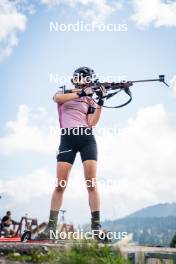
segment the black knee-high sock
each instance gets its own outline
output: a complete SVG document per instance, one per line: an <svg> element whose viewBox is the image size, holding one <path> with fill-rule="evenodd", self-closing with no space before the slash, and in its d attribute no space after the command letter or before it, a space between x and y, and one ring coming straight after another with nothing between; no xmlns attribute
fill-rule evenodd
<svg viewBox="0 0 176 264"><path fill-rule="evenodd" d="M97 230L100 226L100 211L93 211L95 212L91 212L92 217L91 220L91 227L92 229L96 229L97 227Z"/></svg>
<svg viewBox="0 0 176 264"><path fill-rule="evenodd" d="M48 227L49 228L56 230L58 218L59 211L50 210L50 214L49 218Z"/></svg>

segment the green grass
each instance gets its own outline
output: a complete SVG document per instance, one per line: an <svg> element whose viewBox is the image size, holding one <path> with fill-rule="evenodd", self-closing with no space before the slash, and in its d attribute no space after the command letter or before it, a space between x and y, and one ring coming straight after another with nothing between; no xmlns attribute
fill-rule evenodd
<svg viewBox="0 0 176 264"><path fill-rule="evenodd" d="M14 261L20 261L24 263L30 262L35 263L41 263L64 264L118 264L130 264L130 262L122 257L120 251L117 249L112 248L111 246L105 245L100 245L97 243L92 243L90 244L86 243L82 243L80 244L76 244L70 247L66 250L49 250L48 253L44 254L38 251L34 251L31 255L21 255L17 256L16 254L12 253L8 254L8 259Z"/></svg>

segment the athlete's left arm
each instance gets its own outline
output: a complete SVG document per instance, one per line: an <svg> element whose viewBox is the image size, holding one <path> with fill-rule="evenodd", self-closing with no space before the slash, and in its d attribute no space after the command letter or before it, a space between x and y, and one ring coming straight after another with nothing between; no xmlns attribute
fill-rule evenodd
<svg viewBox="0 0 176 264"><path fill-rule="evenodd" d="M99 121L102 110L102 107L100 106L95 107L97 108L93 108L92 106L92 111L90 107L90 109L87 116L87 122L90 127L96 126L96 125L98 122Z"/></svg>

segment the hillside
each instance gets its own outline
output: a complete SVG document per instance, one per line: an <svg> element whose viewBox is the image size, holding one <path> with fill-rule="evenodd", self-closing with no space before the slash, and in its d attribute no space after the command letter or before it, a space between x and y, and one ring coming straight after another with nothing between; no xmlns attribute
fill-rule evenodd
<svg viewBox="0 0 176 264"><path fill-rule="evenodd" d="M133 233L133 242L140 245L146 245L169 246L171 240L173 236L176 231L176 203L172 203L170 204L166 203L164 204L160 204L148 207L135 212L124 218L112 221L106 220L102 224L105 229L118 232L122 232Z"/></svg>
<svg viewBox="0 0 176 264"><path fill-rule="evenodd" d="M126 217L163 217L172 216L176 216L176 203L165 203L163 204L159 204L147 207L137 211L133 213Z"/></svg>

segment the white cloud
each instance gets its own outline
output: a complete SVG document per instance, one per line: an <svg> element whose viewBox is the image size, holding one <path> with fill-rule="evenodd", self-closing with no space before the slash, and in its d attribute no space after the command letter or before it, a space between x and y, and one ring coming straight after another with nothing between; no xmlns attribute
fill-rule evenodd
<svg viewBox="0 0 176 264"><path fill-rule="evenodd" d="M105 0L41 0L41 4L45 4L51 7L54 6L58 6L62 4L65 4L71 7L71 8L76 7L78 8L79 12L79 14L82 18L90 21L91 20L95 22L102 22L113 12L121 8L122 4L122 1L111 1L111 3Z"/></svg>
<svg viewBox="0 0 176 264"><path fill-rule="evenodd" d="M58 130L56 125L54 122L53 118L49 117L47 111L43 108L40 107L34 112L25 105L20 105L18 111L17 117L15 121L8 121L6 124L6 128L9 130L5 136L0 137L0 154L12 154L17 152L32 151L40 153L54 153L55 150L58 143L57 140L57 134Z"/></svg>
<svg viewBox="0 0 176 264"><path fill-rule="evenodd" d="M7 195L11 197L12 201L11 204L18 206L18 204L25 203L29 202L32 198L36 198L42 196L42 195L51 194L52 189L54 185L53 175L49 173L48 169L44 168L41 168L34 171L33 171L27 175L25 175L18 177L6 180L0 180L0 192L5 196Z"/></svg>
<svg viewBox="0 0 176 264"><path fill-rule="evenodd" d="M26 30L27 19L27 15L32 15L36 12L34 5L28 2L28 0L12 0L14 1L6 0L1 0L0 3L0 62L2 62L6 57L10 56L14 47L18 45L19 40L18 35L19 32L22 32Z"/></svg>
<svg viewBox="0 0 176 264"><path fill-rule="evenodd" d="M134 13L132 16L132 18L136 23L139 27L144 28L152 23L153 23L155 27L167 26L169 27L176 26L176 3L175 1L171 1L151 0L132 0L132 3L134 7Z"/></svg>
<svg viewBox="0 0 176 264"><path fill-rule="evenodd" d="M26 24L27 20L26 16L18 11L17 8L15 1L1 0L0 3L0 54L0 61L9 56L12 52L13 47L18 45L18 40L17 33L20 31L24 31L26 28Z"/></svg>
<svg viewBox="0 0 176 264"><path fill-rule="evenodd" d="M170 79L170 83L173 93L173 95L176 96L176 76L175 74L171 80Z"/></svg>

